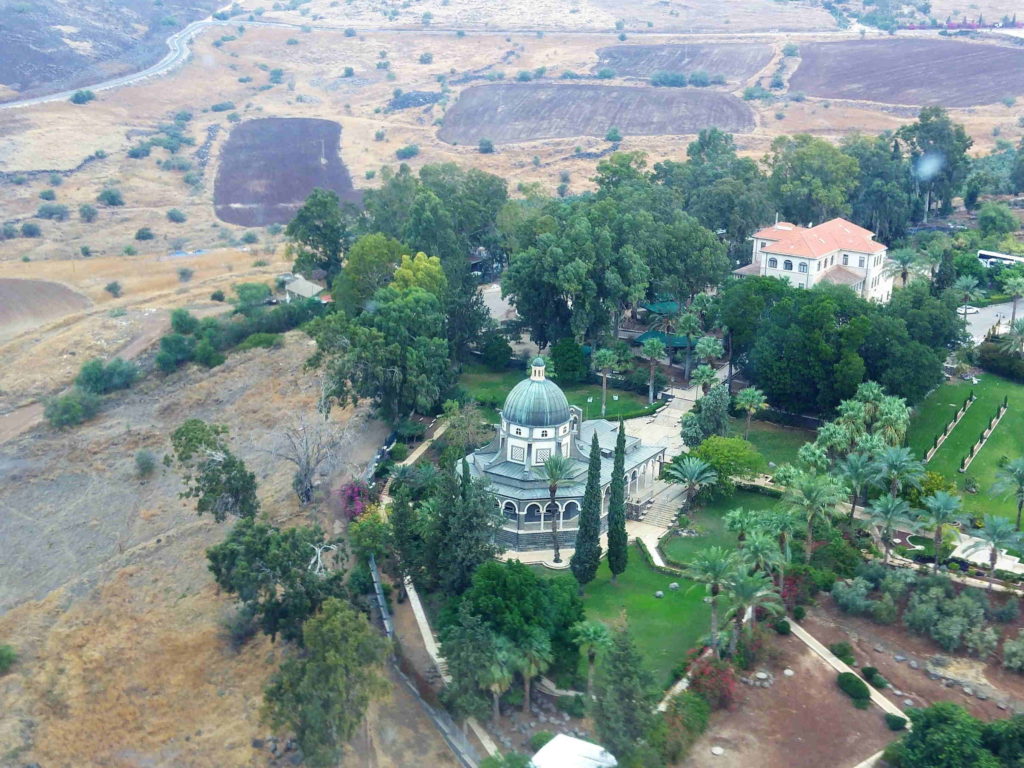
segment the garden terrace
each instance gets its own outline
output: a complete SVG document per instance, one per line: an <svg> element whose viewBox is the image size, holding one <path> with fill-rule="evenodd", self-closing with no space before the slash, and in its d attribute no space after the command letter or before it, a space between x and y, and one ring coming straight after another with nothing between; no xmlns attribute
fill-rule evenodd
<svg viewBox="0 0 1024 768"><path fill-rule="evenodd" d="M768 462L773 462L777 465L796 462L799 449L804 444L815 440L815 431L794 427L787 427L761 420L752 420L749 434L747 438ZM731 419L731 436L743 437L745 418Z"/></svg>
<svg viewBox="0 0 1024 768"><path fill-rule="evenodd" d="M1002 459L1020 456L1024 450L1024 386L988 373L982 375L978 383L960 382L942 385L934 391L918 406L912 419L908 437L909 445L917 455L923 455L973 390L977 399L929 462L927 468L948 478L960 478L958 485L962 488L972 480L977 483L978 492L964 494L964 509L973 515L997 514L1015 519L1016 509L1013 501L990 492ZM961 463L1006 397L1009 409L965 473L958 473Z"/></svg>
<svg viewBox="0 0 1024 768"><path fill-rule="evenodd" d="M660 548L667 561L676 566L682 566L689 562L696 553L713 546L718 546L732 549L737 547L737 534L729 531L725 528L724 517L730 510L740 507L750 510L763 510L772 509L780 503L778 498L751 491L739 490L732 495L717 498L708 503L698 504L690 516L691 523L700 533L696 536L686 536L670 535L662 540Z"/></svg>

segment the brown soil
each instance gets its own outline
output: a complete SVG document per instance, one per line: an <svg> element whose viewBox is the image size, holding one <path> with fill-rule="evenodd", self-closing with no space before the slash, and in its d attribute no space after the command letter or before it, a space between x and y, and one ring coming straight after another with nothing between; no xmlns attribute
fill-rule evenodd
<svg viewBox="0 0 1024 768"><path fill-rule="evenodd" d="M827 664L794 636L773 639L773 647L779 652L777 662L757 666L775 675L774 685L766 689L738 685L739 701L732 710L713 714L707 732L698 740L682 763L687 768L806 768L850 768L884 748L893 738L878 707L873 706L866 710L857 710L835 684L836 674ZM715 746L724 747L725 755L713 756L710 750ZM786 678L782 673L787 666L796 674Z"/></svg>
<svg viewBox="0 0 1024 768"><path fill-rule="evenodd" d="M1009 712L999 707L998 702L1010 708L1024 708L1024 677L1004 670L995 659L988 664L971 657L948 654L928 639L909 632L899 625L883 626L863 618L850 616L837 609L829 596L825 596L816 607L810 609L802 625L823 644L844 641L851 643L859 666L874 666L892 684L885 694L902 709L905 699L913 700L915 706L926 706L939 701L953 701L964 706L976 716L986 719L1006 717ZM925 669L926 663L937 655L950 660L942 672L961 681L960 685L947 687L942 680L930 680ZM963 692L962 683L967 683L975 692L981 690L990 698L982 701ZM1009 633L1015 633L1017 626L994 625ZM921 667L916 671L907 664L912 659ZM895 662L895 654L906 656L907 661ZM903 692L901 696L893 695L893 689Z"/></svg>
<svg viewBox="0 0 1024 768"><path fill-rule="evenodd" d="M731 95L709 91L643 88L625 86L511 84L473 87L466 90L445 117L444 124L438 135L441 140L456 144L474 144L481 138L488 138L497 143L504 143L576 136L604 137L610 128L617 127L623 135L691 134L713 125L730 132L745 132L754 128L753 114L748 106Z"/></svg>
<svg viewBox="0 0 1024 768"><path fill-rule="evenodd" d="M242 226L265 226L271 224L287 224L310 193L317 188L334 190L343 201L358 203L361 197L353 188L351 177L339 156L341 125L328 120L301 118L263 118L247 121L234 128L222 150L214 191L215 208L218 217L226 222Z"/></svg>
<svg viewBox="0 0 1024 768"><path fill-rule="evenodd" d="M890 104L923 105L937 104L949 107L963 107L995 103L1004 98L1024 95L1024 49L954 41L911 39L889 39L805 44L800 47L802 61L790 80L790 89L821 98L862 100Z"/></svg>
<svg viewBox="0 0 1024 768"><path fill-rule="evenodd" d="M772 58L773 50L771 45L750 43L731 44L622 45L598 49L599 62L594 71L607 67L621 76L649 77L657 72L690 73L696 70L703 70L710 75L720 74L730 80L745 80L762 70Z"/></svg>
<svg viewBox="0 0 1024 768"><path fill-rule="evenodd" d="M0 340L8 339L28 329L71 313L88 307L90 303L87 298L65 286L54 282L38 280L0 278Z"/></svg>

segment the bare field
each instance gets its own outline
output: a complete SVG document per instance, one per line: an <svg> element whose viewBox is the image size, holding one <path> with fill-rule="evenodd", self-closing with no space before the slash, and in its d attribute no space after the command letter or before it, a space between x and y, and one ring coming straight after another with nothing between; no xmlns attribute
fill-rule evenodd
<svg viewBox="0 0 1024 768"><path fill-rule="evenodd" d="M754 127L753 113L745 104L730 95L707 91L646 88L623 86L553 85L481 85L465 90L448 114L438 135L444 141L461 144L474 143L483 137L501 143L584 135L602 137L614 126L626 135L693 134L704 128L715 126L731 132L746 132Z"/></svg>
<svg viewBox="0 0 1024 768"><path fill-rule="evenodd" d="M695 44L655 45L621 45L602 48L597 51L599 61L593 71L608 67L620 76L649 77L657 72L690 73L696 70L705 70L709 75L720 74L729 80L744 81L761 71L772 59L773 49L771 45L750 43L724 44Z"/></svg>
<svg viewBox="0 0 1024 768"><path fill-rule="evenodd" d="M61 284L48 281L25 279L10 279L0 278L0 340L12 337L28 329L63 316L68 313L84 309L90 304L87 298Z"/></svg>
<svg viewBox="0 0 1024 768"><path fill-rule="evenodd" d="M316 188L334 190L343 201L358 203L361 197L354 189L347 169L339 158L341 127L334 121L304 118L262 118L244 122L233 129L222 150L214 191L215 208L219 219L241 226L265 226L271 224L287 224L309 194Z"/></svg>
<svg viewBox="0 0 1024 768"><path fill-rule="evenodd" d="M833 768L853 768L884 747L896 737L885 725L881 711L875 704L866 710L855 709L848 698L836 685L834 671L794 636L772 638L772 650L779 655L775 663L757 664L754 668L769 670L776 678L769 689L737 685L739 702L732 710L713 713L707 732L699 738L682 764L689 768ZM710 749L716 745L726 749L722 756L711 755ZM791 677L782 676L783 669L789 667L796 673Z"/></svg>
<svg viewBox="0 0 1024 768"><path fill-rule="evenodd" d="M801 46L801 63L790 79L790 89L823 98L864 100L887 104L926 105L936 104L948 107L965 107L995 103L1004 98L1024 95L1024 49L968 42L913 39L908 38L805 44Z"/></svg>

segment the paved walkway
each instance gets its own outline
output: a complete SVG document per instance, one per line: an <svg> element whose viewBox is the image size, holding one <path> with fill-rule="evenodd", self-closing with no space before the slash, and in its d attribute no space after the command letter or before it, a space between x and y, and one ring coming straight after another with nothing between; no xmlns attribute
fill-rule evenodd
<svg viewBox="0 0 1024 768"><path fill-rule="evenodd" d="M838 673L847 672L858 674L855 670L837 657L821 643L800 626L797 622L790 617L789 621L793 635L798 638L827 663ZM871 701L881 708L885 712L906 718L905 713L898 707L890 701L878 690L872 686L868 685Z"/></svg>

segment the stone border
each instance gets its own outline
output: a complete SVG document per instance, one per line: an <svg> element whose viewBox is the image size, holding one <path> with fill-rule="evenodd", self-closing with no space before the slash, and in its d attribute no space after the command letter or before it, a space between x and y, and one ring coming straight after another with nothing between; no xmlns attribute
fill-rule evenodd
<svg viewBox="0 0 1024 768"><path fill-rule="evenodd" d="M958 471L964 473L983 448L1007 411L1008 405L1004 397L1004 402L1000 407L996 416L990 420L988 428L981 433L980 440L973 445L968 455L962 460L961 465Z"/></svg>
<svg viewBox="0 0 1024 768"><path fill-rule="evenodd" d="M924 463L927 464L966 414L970 407L977 399L972 390L968 398L958 411L956 417L950 422L945 427L942 435L937 438L930 449L925 454Z"/></svg>

